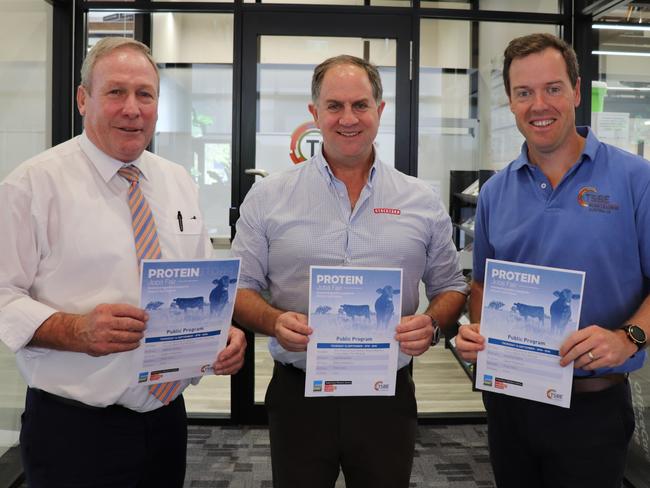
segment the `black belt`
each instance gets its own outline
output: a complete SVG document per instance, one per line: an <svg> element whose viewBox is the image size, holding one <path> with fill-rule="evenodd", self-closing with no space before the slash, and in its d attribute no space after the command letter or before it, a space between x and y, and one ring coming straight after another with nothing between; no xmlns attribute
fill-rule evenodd
<svg viewBox="0 0 650 488"><path fill-rule="evenodd" d="M573 382L573 392L578 394L583 393L593 393L606 390L616 385L621 384L626 382L628 377L628 373L616 373L595 377L574 377Z"/></svg>

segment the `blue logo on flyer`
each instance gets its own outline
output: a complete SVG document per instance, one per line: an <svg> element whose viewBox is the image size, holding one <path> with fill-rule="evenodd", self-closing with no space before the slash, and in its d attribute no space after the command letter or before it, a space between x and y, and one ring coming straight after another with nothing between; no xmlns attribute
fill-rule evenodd
<svg viewBox="0 0 650 488"><path fill-rule="evenodd" d="M148 377L148 372L140 372L138 378L138 383L142 383L147 381Z"/></svg>
<svg viewBox="0 0 650 488"><path fill-rule="evenodd" d="M322 390L323 383L322 380L317 380L313 381L313 391L316 392L321 392Z"/></svg>
<svg viewBox="0 0 650 488"><path fill-rule="evenodd" d="M486 373L483 378L483 385L486 386L490 386L490 388L493 384L493 379L492 375L487 375Z"/></svg>

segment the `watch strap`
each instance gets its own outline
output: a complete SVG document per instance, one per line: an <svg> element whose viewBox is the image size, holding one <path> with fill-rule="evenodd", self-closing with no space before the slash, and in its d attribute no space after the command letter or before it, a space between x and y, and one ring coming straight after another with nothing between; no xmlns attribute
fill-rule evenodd
<svg viewBox="0 0 650 488"><path fill-rule="evenodd" d="M627 337L630 341L636 345L639 351L646 347L647 343L647 340L645 332L642 328L637 325L628 323L620 328L625 331Z"/></svg>
<svg viewBox="0 0 650 488"><path fill-rule="evenodd" d="M430 313L426 311L422 314L428 316L431 320L432 321L433 333L432 338L431 345L434 346L439 342L440 338L441 330L438 322L436 318Z"/></svg>

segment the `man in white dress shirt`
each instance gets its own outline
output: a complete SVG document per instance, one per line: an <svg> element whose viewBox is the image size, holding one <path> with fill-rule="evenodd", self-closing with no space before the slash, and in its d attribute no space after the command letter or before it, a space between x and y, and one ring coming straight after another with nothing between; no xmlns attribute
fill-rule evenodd
<svg viewBox="0 0 650 488"><path fill-rule="evenodd" d="M152 214L163 259L194 259L211 257L212 248L200 216L196 185L182 167L145 151L152 138L157 118L159 73L146 45L127 39L113 38L100 41L86 57L77 94L78 109L84 118L84 133L23 163L0 184L0 225L4 232L0 244L0 338L16 355L18 366L28 386L20 440L24 467L30 488L47 486L128 487L183 487L187 433L185 409L181 393L192 381L184 379L165 402L152 395L147 386L131 387L129 374L149 316L137 305L139 301L139 257L136 251L131 212L127 198L130 183L117 172L128 164L137 168L138 184ZM233 374L241 368L246 343L242 331L231 328L228 345L213 364L216 374ZM182 233L175 218L178 212L199 217L196 226L185 226Z"/></svg>

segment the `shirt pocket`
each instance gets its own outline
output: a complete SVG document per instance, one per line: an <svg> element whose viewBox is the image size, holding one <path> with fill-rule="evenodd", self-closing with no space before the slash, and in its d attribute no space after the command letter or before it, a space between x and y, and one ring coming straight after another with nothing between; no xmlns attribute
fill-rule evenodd
<svg viewBox="0 0 650 488"><path fill-rule="evenodd" d="M200 211L197 207L185 204L171 205L167 207L163 214L156 217L159 237L163 253L163 258L170 259L182 259L203 258L205 253L206 245L204 241L208 237L203 233L204 223Z"/></svg>

